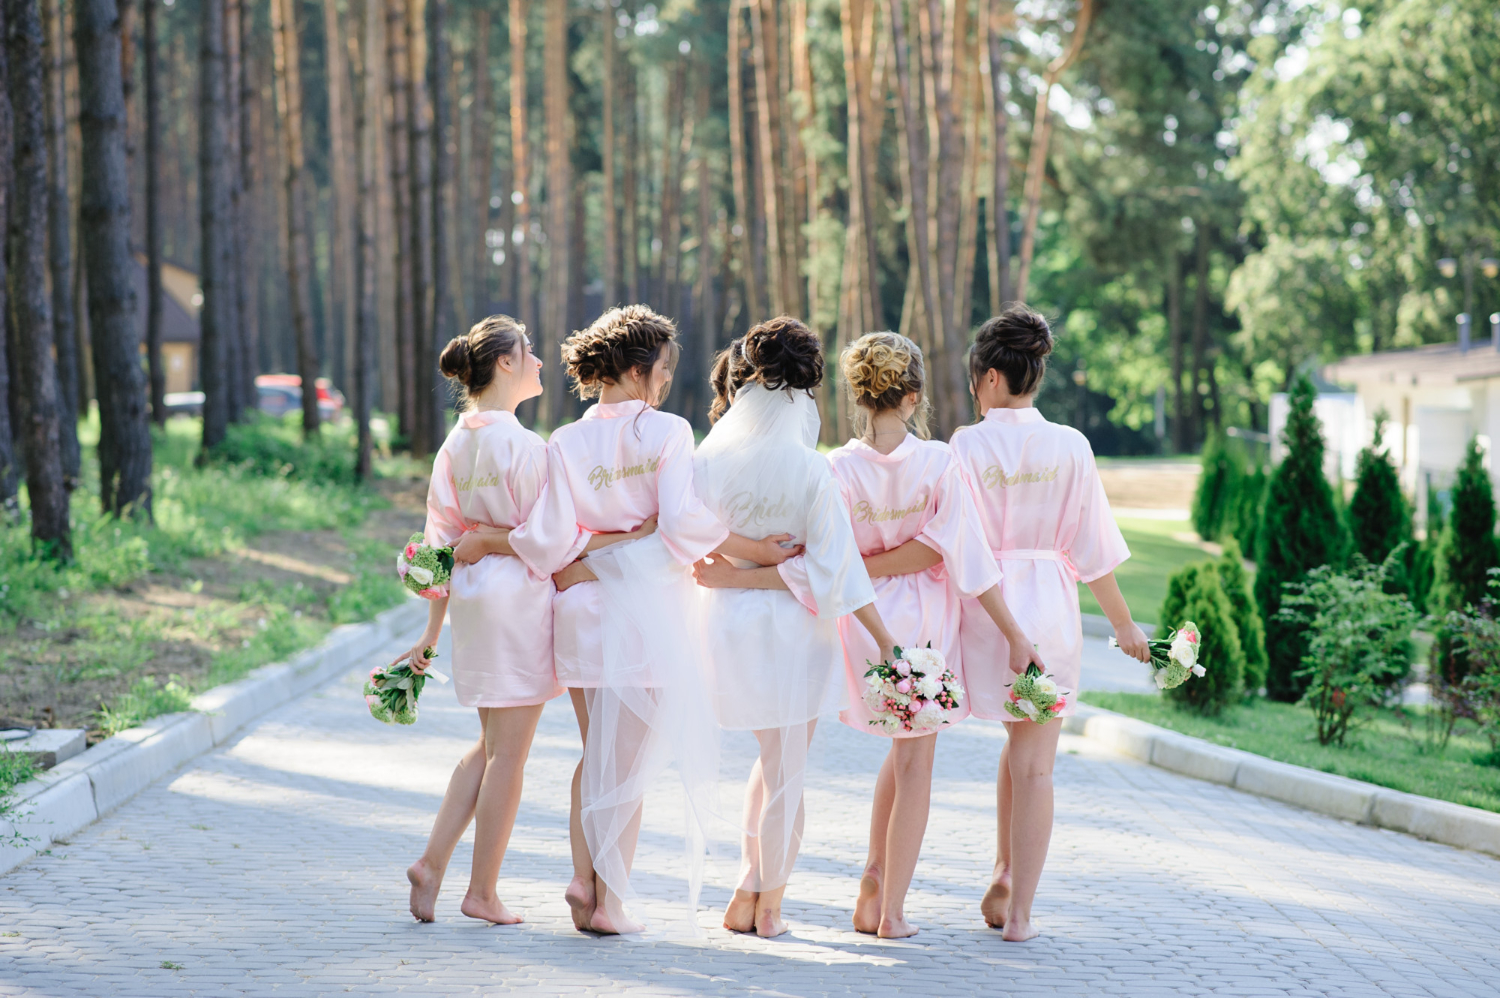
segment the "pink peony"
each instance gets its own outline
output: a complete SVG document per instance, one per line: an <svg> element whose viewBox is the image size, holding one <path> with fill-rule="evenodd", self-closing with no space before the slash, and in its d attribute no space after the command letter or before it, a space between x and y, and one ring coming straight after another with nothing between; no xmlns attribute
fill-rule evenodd
<svg viewBox="0 0 1500 998"><path fill-rule="evenodd" d="M446 587L433 586L420 591L416 594L422 598L432 600L440 599L448 596L448 592Z"/></svg>
<svg viewBox="0 0 1500 998"><path fill-rule="evenodd" d="M380 698L376 695L371 694L364 697L364 698L369 706L373 707L379 704Z"/></svg>
<svg viewBox="0 0 1500 998"><path fill-rule="evenodd" d="M905 677L910 675L911 671L911 667L909 662L903 659L898 659L894 666L899 675Z"/></svg>
<svg viewBox="0 0 1500 998"><path fill-rule="evenodd" d="M911 700L910 709L912 714L914 715L921 712L922 709L926 706L927 702L919 698Z"/></svg>
<svg viewBox="0 0 1500 998"><path fill-rule="evenodd" d="M896 690L902 694L906 694L910 692L913 684L910 678L904 678L896 684Z"/></svg>
<svg viewBox="0 0 1500 998"><path fill-rule="evenodd" d="M408 544L405 549L405 556L409 559L414 558L418 549L415 544Z"/></svg>
<svg viewBox="0 0 1500 998"><path fill-rule="evenodd" d="M1049 709L1053 712L1060 712L1066 705L1066 699L1059 697L1055 703Z"/></svg>

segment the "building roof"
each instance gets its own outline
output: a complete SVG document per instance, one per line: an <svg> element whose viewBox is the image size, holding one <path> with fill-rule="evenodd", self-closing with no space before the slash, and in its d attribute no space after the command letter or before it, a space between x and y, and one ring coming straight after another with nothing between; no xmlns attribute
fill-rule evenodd
<svg viewBox="0 0 1500 998"><path fill-rule="evenodd" d="M1500 352L1485 338L1473 343L1467 351L1461 351L1458 342L1429 345L1412 349L1388 351L1346 358L1325 367L1322 372L1329 380L1346 384L1381 383L1408 386L1441 386L1500 377Z"/></svg>
<svg viewBox="0 0 1500 998"><path fill-rule="evenodd" d="M182 267L164 262L162 266L163 302L162 340L166 343L198 343L200 339L198 313L202 302L198 275ZM147 305L147 270L144 256L136 254L133 277L140 315L142 343L144 342Z"/></svg>

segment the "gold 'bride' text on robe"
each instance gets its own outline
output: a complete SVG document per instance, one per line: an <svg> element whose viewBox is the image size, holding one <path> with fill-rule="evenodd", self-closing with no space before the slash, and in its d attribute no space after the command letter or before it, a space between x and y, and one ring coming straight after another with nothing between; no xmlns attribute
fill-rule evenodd
<svg viewBox="0 0 1500 998"><path fill-rule="evenodd" d="M764 496L758 496L747 490L729 497L723 501L723 514L728 525L735 527L763 526L767 520L786 521L793 513L785 494L774 499Z"/></svg>
<svg viewBox="0 0 1500 998"><path fill-rule="evenodd" d="M488 473L477 475L470 475L464 478L454 479L454 489L459 492L466 492L476 488L496 487L502 483L498 472L492 471Z"/></svg>
<svg viewBox="0 0 1500 998"><path fill-rule="evenodd" d="M852 519L854 523L896 521L926 509L931 496L925 496L910 505L902 508L882 507L874 507L866 500L859 500L852 506Z"/></svg>
<svg viewBox="0 0 1500 998"><path fill-rule="evenodd" d="M1007 475L999 465L990 465L982 474L983 488L990 489L998 487L1003 488L1020 484L1046 483L1057 479L1059 472L1059 466L1039 471L1020 471Z"/></svg>
<svg viewBox="0 0 1500 998"><path fill-rule="evenodd" d="M616 467L611 469L598 464L588 475L588 480L595 491L612 486L617 480L655 473L660 462L659 454L634 465Z"/></svg>

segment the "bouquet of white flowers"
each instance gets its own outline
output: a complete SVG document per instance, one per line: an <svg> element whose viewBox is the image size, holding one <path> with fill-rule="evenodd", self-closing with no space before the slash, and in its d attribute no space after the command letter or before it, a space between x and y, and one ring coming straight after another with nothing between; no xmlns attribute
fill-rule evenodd
<svg viewBox="0 0 1500 998"><path fill-rule="evenodd" d="M397 557L397 571L404 584L410 591L426 599L440 599L449 595L448 585L454 565L453 549L449 547L436 547L426 544L422 534L414 534Z"/></svg>
<svg viewBox="0 0 1500 998"><path fill-rule="evenodd" d="M1043 725L1055 718L1067 703L1064 691L1060 691L1054 678L1049 674L1044 674L1035 663L1030 663L1023 674L1017 677L1009 687L1010 691L1005 707L1008 713L1020 720L1030 720Z"/></svg>
<svg viewBox="0 0 1500 998"><path fill-rule="evenodd" d="M364 698L373 717L384 723L413 724L417 718L417 702L428 677L445 684L449 678L431 667L423 673L415 673L408 662L402 661L392 665L372 667L363 690ZM436 657L435 650L429 647L423 650L424 659L430 660Z"/></svg>
<svg viewBox="0 0 1500 998"><path fill-rule="evenodd" d="M903 731L923 734L934 731L948 723L947 713L962 704L965 692L940 652L932 648L930 641L927 647L906 650L895 648L896 661L873 665L865 674L867 686L863 696L864 703L876 716L870 723L888 733Z"/></svg>
<svg viewBox="0 0 1500 998"><path fill-rule="evenodd" d="M1203 676L1207 670L1198 661L1201 639L1196 623L1188 621L1166 638L1147 641L1151 656L1151 665L1154 681L1159 689L1170 689L1181 685L1191 676ZM1110 638L1110 647L1118 647L1115 638Z"/></svg>

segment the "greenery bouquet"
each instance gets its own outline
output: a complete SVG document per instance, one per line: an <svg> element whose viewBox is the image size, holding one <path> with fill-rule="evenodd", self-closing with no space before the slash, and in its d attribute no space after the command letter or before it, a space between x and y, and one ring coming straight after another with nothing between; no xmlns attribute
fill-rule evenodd
<svg viewBox="0 0 1500 998"><path fill-rule="evenodd" d="M895 648L896 661L872 665L865 675L867 685L863 697L865 704L877 716L868 723L888 733L905 732L925 733L933 731L948 723L947 713L962 704L965 691L947 665L941 652L932 648L930 642L927 647L907 650Z"/></svg>
<svg viewBox="0 0 1500 998"><path fill-rule="evenodd" d="M1167 638L1147 641L1151 656L1151 666L1154 680L1158 689L1166 690L1180 686L1191 676L1204 676L1207 670L1198 660L1201 643L1201 636L1196 624L1187 620ZM1113 637L1109 641L1111 647L1119 647Z"/></svg>
<svg viewBox="0 0 1500 998"><path fill-rule="evenodd" d="M1053 676L1045 673L1034 663L1030 663L1024 673L1017 677L1010 686L1009 698L1005 705L1006 711L1018 719L1044 724L1054 719L1067 703L1065 692L1059 689Z"/></svg>
<svg viewBox="0 0 1500 998"><path fill-rule="evenodd" d="M377 666L371 670L363 690L364 698L373 717L383 723L411 724L416 722L418 700L428 677L436 679L441 683L447 683L447 676L429 667L424 673L415 673L408 662L404 660L393 665ZM425 659L430 660L436 657L435 651L429 647L422 652Z"/></svg>
<svg viewBox="0 0 1500 998"><path fill-rule="evenodd" d="M448 586L454 565L453 549L449 547L435 547L427 544L421 533L413 535L399 554L397 560L397 571L407 589L419 596L428 599L440 599L449 596Z"/></svg>

